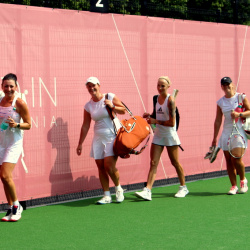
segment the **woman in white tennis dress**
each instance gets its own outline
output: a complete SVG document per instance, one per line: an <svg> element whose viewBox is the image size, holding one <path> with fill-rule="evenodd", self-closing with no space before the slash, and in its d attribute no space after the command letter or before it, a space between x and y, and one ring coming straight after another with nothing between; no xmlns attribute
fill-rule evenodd
<svg viewBox="0 0 250 250"><path fill-rule="evenodd" d="M117 158L118 157L114 155L113 148L114 141L116 137L112 121L107 111L106 106L109 106L115 112L119 114L125 114L125 109L123 105L119 99L116 95L112 93L108 93L108 99L106 99L106 94L102 94L100 91L100 84L99 80L95 77L91 77L87 79L86 86L88 91L91 96L90 101L85 104L84 111L84 120L82 125L81 130L78 147L77 148L77 154L81 156L82 149L82 145L87 135L90 126L91 120L95 120L94 131L94 138L93 138L90 156L94 158L99 172L99 177L102 187L104 191L104 197L97 201L98 204L107 204L112 202L109 186L109 175L115 185L116 195L116 202L121 203L124 199L123 190L120 184L119 179L119 172L116 167Z"/></svg>
<svg viewBox="0 0 250 250"><path fill-rule="evenodd" d="M0 101L0 174L9 207L6 215L2 219L2 221L17 221L21 218L21 214L23 209L19 202L18 202L15 185L12 177L12 173L22 151L23 143L23 134L20 130L27 130L31 128L31 120L28 108L25 102L20 98L15 95L17 88L17 78L15 74L10 73L5 76L2 81L2 88L5 95ZM19 123L22 117L23 122Z"/></svg>
<svg viewBox="0 0 250 250"><path fill-rule="evenodd" d="M160 158L165 146L166 147L171 163L175 168L180 182L180 186L178 191L175 195L175 197L180 198L185 197L189 192L185 184L185 177L183 169L179 161L178 155L180 142L176 129L176 125L175 104L174 98L168 93L168 89L171 84L170 80L167 76L163 76L158 79L157 85L157 89L159 94L158 99L156 105L156 119L150 117L150 113L144 113L142 117L147 118L147 122L150 124L156 124L156 128L154 132L154 137L151 145L150 156L150 169L148 174L147 185L142 191L134 193L136 196L145 200L152 200L152 196L151 191L153 184L155 180L157 169Z"/></svg>
<svg viewBox="0 0 250 250"><path fill-rule="evenodd" d="M238 107L239 101L239 93L235 92L235 87L230 77L225 77L221 79L221 87L225 95L217 101L217 111L215 120L214 125L214 135L212 143L212 146L216 146L218 134L222 123L223 114L225 118L224 121L223 130L219 140L218 147L223 150L226 161L228 175L232 186L228 193L228 194L233 195L238 192L237 181L236 177L238 172L240 179L240 193L246 193L248 189L247 183L247 179L245 177L245 167L242 158L235 158L231 156L229 152L227 143L233 127L233 118L238 120L236 124L238 129L241 134L245 139L247 149L247 139L245 135L244 131L242 127L242 123L240 118L249 117L250 115L250 105L245 95L243 95L243 104L244 112L231 112Z"/></svg>

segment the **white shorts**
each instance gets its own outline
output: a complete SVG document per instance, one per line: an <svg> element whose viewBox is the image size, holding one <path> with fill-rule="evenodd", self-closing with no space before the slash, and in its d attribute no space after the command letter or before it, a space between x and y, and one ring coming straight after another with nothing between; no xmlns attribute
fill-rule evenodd
<svg viewBox="0 0 250 250"><path fill-rule="evenodd" d="M5 148L5 147L0 146L0 164L1 166L3 162L13 163L17 163L18 160L21 154L23 146L23 140L19 140L10 146Z"/></svg>
<svg viewBox="0 0 250 250"><path fill-rule="evenodd" d="M176 135L174 136L164 137L160 137L156 135L154 135L152 143L157 145L164 146L174 146L179 145L181 144L178 136L176 132Z"/></svg>
<svg viewBox="0 0 250 250"><path fill-rule="evenodd" d="M90 154L90 158L91 157L97 160L98 159L103 159L106 157L115 155L113 149L113 147L114 141L116 137L113 133L112 135L105 135L100 136L95 135L92 142L92 146Z"/></svg>

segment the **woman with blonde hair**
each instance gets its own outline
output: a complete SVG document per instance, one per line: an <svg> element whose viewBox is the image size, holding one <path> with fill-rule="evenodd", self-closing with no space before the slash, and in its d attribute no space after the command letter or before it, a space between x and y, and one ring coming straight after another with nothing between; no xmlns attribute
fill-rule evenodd
<svg viewBox="0 0 250 250"><path fill-rule="evenodd" d="M185 197L189 192L185 184L185 177L183 169L179 161L178 155L180 142L176 129L176 110L175 101L173 97L168 93L168 89L171 84L169 77L165 76L161 76L158 80L157 85L157 89L159 94L156 105L156 119L151 117L153 116L148 113L144 113L143 116L149 124L157 124L154 133L154 137L151 145L150 156L150 169L148 174L147 185L142 191L134 193L136 196L145 200L152 200L151 195L151 191L153 184L155 180L157 169L160 158L164 148L166 146L167 150L171 163L175 168L181 185L178 192L175 195L176 198Z"/></svg>

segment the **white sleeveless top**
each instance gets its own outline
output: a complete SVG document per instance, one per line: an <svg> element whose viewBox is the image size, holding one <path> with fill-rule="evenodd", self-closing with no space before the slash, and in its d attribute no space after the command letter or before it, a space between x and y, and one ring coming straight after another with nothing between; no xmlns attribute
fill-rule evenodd
<svg viewBox="0 0 250 250"><path fill-rule="evenodd" d="M169 116L168 101L170 94L168 94L163 104L161 106L159 103L157 98L156 109L156 120L165 121L169 120ZM157 124L156 125L155 133L157 136L166 137L167 135L172 136L176 134L176 121L174 127L165 126Z"/></svg>
<svg viewBox="0 0 250 250"><path fill-rule="evenodd" d="M23 134L19 128L12 128L8 127L6 130L0 131L0 146L5 147L6 147L9 145L11 145L17 141L22 139L23 138ZM3 98L0 101L0 124L10 116L13 118L16 123L20 123L21 118L20 114L15 111L17 110L14 110L15 104L18 97L16 95L11 106L7 107L3 107L1 106L1 102Z"/></svg>
<svg viewBox="0 0 250 250"><path fill-rule="evenodd" d="M176 125L173 127L165 126L157 124L156 123L156 127L153 140L152 143L157 145L166 146L173 146L180 145L181 143L176 130ZM158 120L165 121L169 120L169 116L168 101L170 94L168 94L167 97L162 105L159 104L157 99L156 108L156 119Z"/></svg>

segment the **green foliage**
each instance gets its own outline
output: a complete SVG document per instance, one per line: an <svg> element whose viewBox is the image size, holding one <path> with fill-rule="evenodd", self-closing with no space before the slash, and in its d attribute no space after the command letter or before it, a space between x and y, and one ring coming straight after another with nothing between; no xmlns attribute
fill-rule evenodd
<svg viewBox="0 0 250 250"><path fill-rule="evenodd" d="M237 23L242 24L250 24L250 0L109 0L109 12L114 13L137 15L142 15L155 16L179 19L184 19L215 22ZM82 10L90 10L90 0L2 0L1 3L19 4L46 7Z"/></svg>

